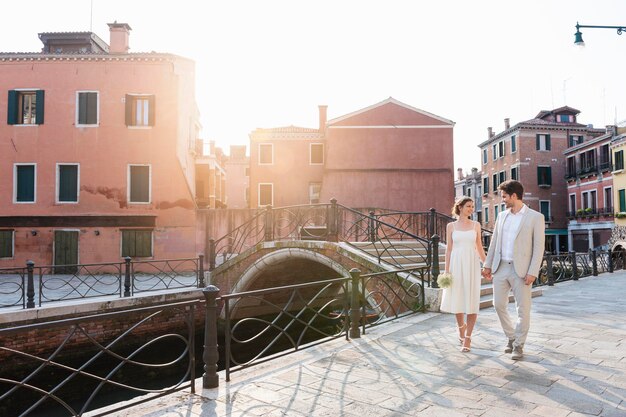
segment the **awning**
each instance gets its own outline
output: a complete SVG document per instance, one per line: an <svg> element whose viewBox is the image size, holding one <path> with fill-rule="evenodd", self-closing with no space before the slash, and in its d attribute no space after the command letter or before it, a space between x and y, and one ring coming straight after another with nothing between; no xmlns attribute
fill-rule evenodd
<svg viewBox="0 0 626 417"><path fill-rule="evenodd" d="M566 229L546 229L545 231L545 235L566 235L568 234L568 230Z"/></svg>

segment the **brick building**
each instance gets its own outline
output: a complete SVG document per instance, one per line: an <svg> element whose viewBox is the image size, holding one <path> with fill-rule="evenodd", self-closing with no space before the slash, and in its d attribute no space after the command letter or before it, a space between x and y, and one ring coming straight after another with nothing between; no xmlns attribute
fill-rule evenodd
<svg viewBox="0 0 626 417"><path fill-rule="evenodd" d="M513 179L519 180L525 187L524 202L530 207L544 214L546 221L546 250L556 253L568 251L568 232L567 228L568 194L565 178L565 162L564 153L573 137L587 141L605 133L604 129L595 129L577 121L579 110L565 106L552 110L539 112L534 118L510 126L509 119L504 120L504 130L496 134L488 127L488 139L480 144L483 178L483 223L488 228L493 228L497 215L505 209L498 192L498 185L506 180Z"/></svg>
<svg viewBox="0 0 626 417"><path fill-rule="evenodd" d="M171 258L195 256L202 251L203 238L196 231L195 176L195 150L200 127L195 99L195 70L193 61L171 54L129 52L130 25L122 23L110 24L110 46L92 32L39 33L44 48L40 53L0 53L0 112L5 114L0 126L0 266L24 265L28 258L40 265L60 265L117 261L126 256L145 258Z"/></svg>
<svg viewBox="0 0 626 417"><path fill-rule="evenodd" d="M463 196L467 196L474 199L475 211L473 215L473 220L482 223L482 173L476 168L472 168L470 173L463 174L463 168L457 168L457 178L454 183L455 191L455 200L460 198Z"/></svg>

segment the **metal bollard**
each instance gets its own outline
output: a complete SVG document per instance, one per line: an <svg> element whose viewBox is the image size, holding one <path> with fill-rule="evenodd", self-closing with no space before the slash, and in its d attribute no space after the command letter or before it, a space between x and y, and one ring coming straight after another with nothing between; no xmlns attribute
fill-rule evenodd
<svg viewBox="0 0 626 417"><path fill-rule="evenodd" d="M591 253L592 259L592 272L593 276L598 276L597 256L597 250L593 250Z"/></svg>
<svg viewBox="0 0 626 417"><path fill-rule="evenodd" d="M613 257L613 253L611 249L609 249L608 252L608 259L607 261L608 265L608 269L610 273L613 273L614 271Z"/></svg>
<svg viewBox="0 0 626 417"><path fill-rule="evenodd" d="M350 312L350 327L349 334L350 338L360 338L361 336L360 332L361 312L359 302L359 293L360 275L361 273L359 269L354 268L350 270L351 280L351 289Z"/></svg>
<svg viewBox="0 0 626 417"><path fill-rule="evenodd" d="M219 385L219 379L217 373L219 355L218 350L217 327L217 306L216 299L219 293L219 289L212 284L202 290L206 301L205 324L204 346L203 359L204 363L203 388L217 388Z"/></svg>
<svg viewBox="0 0 626 417"><path fill-rule="evenodd" d="M431 275L432 279L431 288L439 288L437 282L437 278L440 272L439 259L439 251L438 253L439 246L439 242L440 238L437 234L433 234L431 238L432 254Z"/></svg>
<svg viewBox="0 0 626 417"><path fill-rule="evenodd" d="M573 275L573 280L578 280L577 262L576 257L576 253L574 252L569 252L571 265L572 265Z"/></svg>
<svg viewBox="0 0 626 417"><path fill-rule="evenodd" d="M124 297L129 297L131 294L130 290L131 284L131 257L128 256L124 258L125 264L125 270L124 291Z"/></svg>
<svg viewBox="0 0 626 417"><path fill-rule="evenodd" d="M34 267L35 263L31 260L26 261L27 269L27 301L26 308L35 308L34 295L35 295L34 288Z"/></svg>
<svg viewBox="0 0 626 417"><path fill-rule="evenodd" d="M547 254L546 257L546 266L547 272L548 286L554 286L554 279L553 260L551 254Z"/></svg>
<svg viewBox="0 0 626 417"><path fill-rule="evenodd" d="M205 286L204 267L204 255L199 253L198 258L198 288L201 288Z"/></svg>

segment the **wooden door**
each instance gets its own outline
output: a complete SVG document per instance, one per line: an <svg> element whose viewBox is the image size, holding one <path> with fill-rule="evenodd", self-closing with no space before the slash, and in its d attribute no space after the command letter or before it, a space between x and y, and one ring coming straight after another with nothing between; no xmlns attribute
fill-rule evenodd
<svg viewBox="0 0 626 417"><path fill-rule="evenodd" d="M55 231L54 250L54 265L74 265L78 263L78 231ZM77 272L77 267L73 266L71 267L55 267L54 270L55 274L73 274Z"/></svg>

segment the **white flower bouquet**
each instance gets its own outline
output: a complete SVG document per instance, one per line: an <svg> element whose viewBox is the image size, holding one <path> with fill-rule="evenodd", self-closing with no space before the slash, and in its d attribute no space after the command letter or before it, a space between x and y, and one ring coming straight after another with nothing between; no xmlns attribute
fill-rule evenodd
<svg viewBox="0 0 626 417"><path fill-rule="evenodd" d="M437 283L440 288L448 288L452 285L453 279L453 277L451 273L440 273L437 278Z"/></svg>

